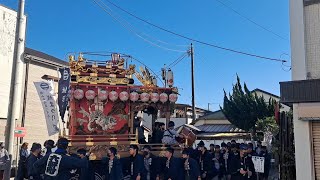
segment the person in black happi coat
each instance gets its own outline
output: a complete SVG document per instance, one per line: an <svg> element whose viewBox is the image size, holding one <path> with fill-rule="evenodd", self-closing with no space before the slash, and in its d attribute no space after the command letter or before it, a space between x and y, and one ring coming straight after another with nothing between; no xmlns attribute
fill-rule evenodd
<svg viewBox="0 0 320 180"><path fill-rule="evenodd" d="M209 152L205 149L203 140L202 142L201 140L199 144L198 142L198 149L200 153L199 156L199 165L202 179L205 180L211 180L214 176L218 175L216 174L218 173L213 171L214 169L212 158L212 157Z"/></svg>
<svg viewBox="0 0 320 180"><path fill-rule="evenodd" d="M110 147L108 150L108 155L107 153L108 158L104 158L102 161L103 164L106 168L106 180L120 180L123 178L122 167L120 161L117 157L117 149L113 147Z"/></svg>
<svg viewBox="0 0 320 180"><path fill-rule="evenodd" d="M235 144L231 144L230 151L229 156L228 154L227 165L227 170L228 174L232 176L232 175L237 174L238 170L238 168L235 162L239 161L240 157L239 152Z"/></svg>
<svg viewBox="0 0 320 180"><path fill-rule="evenodd" d="M237 172L233 173L231 177L231 180L256 180L256 175L254 165L251 158L247 156L247 145L244 144L240 146L240 148L239 159L238 159L233 162L237 170Z"/></svg>
<svg viewBox="0 0 320 180"><path fill-rule="evenodd" d="M24 178L27 178L27 174L26 161L28 157L30 154L30 152L28 150L28 143L26 142L22 144L19 154L20 154L19 157L20 157L18 163L18 169L17 173L16 178L15 180L24 180Z"/></svg>
<svg viewBox="0 0 320 180"><path fill-rule="evenodd" d="M191 158L190 157L190 153L191 153L188 149L184 149L182 153L182 157L184 161L184 172L185 180L201 180L200 170L197 161Z"/></svg>
<svg viewBox="0 0 320 180"><path fill-rule="evenodd" d="M146 180L155 180L160 177L160 172L159 168L160 162L159 158L151 153L151 147L149 145L145 145L143 149L144 160L145 172Z"/></svg>
<svg viewBox="0 0 320 180"><path fill-rule="evenodd" d="M37 143L33 143L31 149L31 154L29 156L26 161L27 172L27 176L29 180L41 180L41 178L40 176L34 168L33 164L43 156L39 155L41 154L41 144Z"/></svg>
<svg viewBox="0 0 320 180"><path fill-rule="evenodd" d="M91 162L90 164L89 158L87 154L87 150L83 148L81 148L77 150L77 155L78 159L82 159L84 158L88 160L88 168L83 168L77 169L77 172L76 172L79 176L79 180L90 180L94 179L94 175L93 175L91 167Z"/></svg>
<svg viewBox="0 0 320 180"><path fill-rule="evenodd" d="M72 177L70 171L74 169L83 168L87 168L88 166L88 161L86 158L80 159L72 157L67 155L68 140L65 138L60 138L57 143L58 149L54 152L50 154L48 154L39 160L35 162L34 167L37 170L41 170L43 166L45 168L44 172L39 172L44 174L44 180L68 180Z"/></svg>
<svg viewBox="0 0 320 180"><path fill-rule="evenodd" d="M131 178L131 180L144 180L145 178L144 174L145 170L144 165L144 160L142 155L138 154L139 149L137 145L130 145L129 151L130 155L129 160L130 164L129 171Z"/></svg>
<svg viewBox="0 0 320 180"><path fill-rule="evenodd" d="M174 149L170 147L167 147L165 152L166 160L164 172L164 180L178 180L183 179L183 172L182 174L180 173L182 168L182 164L180 160L180 159L173 157L174 151Z"/></svg>

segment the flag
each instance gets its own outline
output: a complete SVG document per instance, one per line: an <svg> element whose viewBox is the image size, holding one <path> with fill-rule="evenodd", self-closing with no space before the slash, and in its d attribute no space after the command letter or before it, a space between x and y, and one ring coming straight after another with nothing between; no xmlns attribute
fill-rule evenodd
<svg viewBox="0 0 320 180"><path fill-rule="evenodd" d="M63 123L64 121L64 117L66 109L68 105L69 98L70 82L70 69L68 68L60 68L59 71L61 75L61 77L58 84L58 103L60 116L62 120Z"/></svg>
<svg viewBox="0 0 320 180"><path fill-rule="evenodd" d="M48 82L34 82L35 86L39 96L40 100L42 104L46 121L48 133L50 137L51 136L57 133L59 133L58 123L59 119L56 107L56 103L52 95L51 90L52 92L52 87L50 83Z"/></svg>

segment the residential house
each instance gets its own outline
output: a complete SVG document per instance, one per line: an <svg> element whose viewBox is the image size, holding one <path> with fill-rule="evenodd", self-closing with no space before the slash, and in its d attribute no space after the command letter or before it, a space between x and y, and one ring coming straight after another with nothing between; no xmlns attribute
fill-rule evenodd
<svg viewBox="0 0 320 180"><path fill-rule="evenodd" d="M208 147L211 144L220 144L223 142L228 142L233 139L239 142L243 142L250 139L250 133L238 128L229 122L221 110L213 112L199 118L195 121L190 124L194 125L197 128L201 130L197 135L197 142L203 140ZM267 104L270 98L278 102L279 102L280 98L279 96L273 94L260 89L254 89L251 93L256 93L259 97L263 96ZM289 111L290 107L286 105L282 104L281 111Z"/></svg>
<svg viewBox="0 0 320 180"><path fill-rule="evenodd" d="M291 50L292 82L280 82L281 94L281 102L292 105L293 109L294 140L295 148L295 153L296 179L299 180L320 179L320 153L319 149L320 145L320 77L320 43L320 0L290 0L290 14Z"/></svg>
<svg viewBox="0 0 320 180"><path fill-rule="evenodd" d="M26 127L27 134L23 139L24 142L29 142L29 144L36 142L43 144L45 140L49 139L58 140L58 134L53 136L49 136L47 130L46 122L42 106L38 94L34 85L34 82L41 81L45 81L54 77L58 76L57 68L67 66L67 62L63 61L59 59L49 55L29 48L25 48L24 57L26 65L25 68L25 89L23 101L22 118L16 121L16 126L22 126ZM6 120L7 116L2 116L0 122L0 132L3 133L5 132ZM4 76L0 76L1 82L5 82L6 85L10 85L10 79L4 79ZM57 92L57 82L53 82L56 94ZM8 109L8 104L2 104L3 109ZM0 141L4 141L5 135L4 133L0 138ZM7 93L9 94L9 90ZM16 157L15 155L12 157Z"/></svg>

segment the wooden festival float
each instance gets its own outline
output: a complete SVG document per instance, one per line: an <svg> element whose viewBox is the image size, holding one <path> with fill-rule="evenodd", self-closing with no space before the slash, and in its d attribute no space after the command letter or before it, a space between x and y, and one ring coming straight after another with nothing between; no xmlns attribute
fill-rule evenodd
<svg viewBox="0 0 320 180"><path fill-rule="evenodd" d="M150 74L149 70L145 67L140 67L140 72L137 71L135 65L128 65L127 60L130 56L115 54L103 56L103 58L109 57L111 60L92 60L85 58L83 54L79 54L78 59L75 59L75 55L69 56L69 61L71 73L71 95L69 105L69 112L70 116L68 126L68 135L63 135L70 140L70 150L73 152L80 148L87 148L91 152L90 160L98 160L105 156L108 148L113 146L118 149L120 156L124 157L128 156L129 148L130 144L138 144L138 133L134 127L134 117L140 110L153 116L152 125L153 125L159 112L166 117L166 122L170 122L170 116L178 96L177 88L173 88L173 76L172 71L163 71L167 74L166 77L167 87L161 87L157 86L156 78ZM149 144L155 153L161 153L166 148L161 144ZM134 85L134 76L140 81L142 85ZM182 145L174 147L181 150ZM188 142L189 145L194 142Z"/></svg>

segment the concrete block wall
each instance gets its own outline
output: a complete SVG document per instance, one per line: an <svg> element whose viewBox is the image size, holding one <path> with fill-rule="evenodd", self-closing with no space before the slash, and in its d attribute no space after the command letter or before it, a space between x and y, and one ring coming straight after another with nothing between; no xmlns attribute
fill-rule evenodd
<svg viewBox="0 0 320 180"><path fill-rule="evenodd" d="M320 14L320 5L319 3L317 4L309 5L304 8L305 28L305 38L306 58L307 78L310 79L316 79L320 78L320 70L319 72L320 66Z"/></svg>

